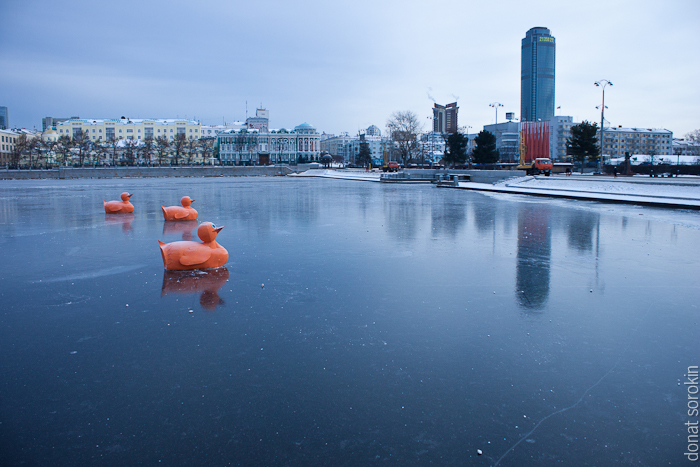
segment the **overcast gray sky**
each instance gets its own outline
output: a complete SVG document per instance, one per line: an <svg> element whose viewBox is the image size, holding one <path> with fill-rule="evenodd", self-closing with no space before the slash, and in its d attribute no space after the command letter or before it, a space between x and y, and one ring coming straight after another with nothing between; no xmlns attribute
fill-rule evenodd
<svg viewBox="0 0 700 467"><path fill-rule="evenodd" d="M700 0L564 1L353 0L161 1L18 1L0 0L0 104L8 107L12 127L40 128L42 116L87 118L164 118L187 117L209 124L246 119L246 100L249 116L261 105L270 111L271 128L292 127L307 121L323 133L356 132L374 123L383 129L393 111L412 110L429 129L433 99L442 105L458 100L460 126L471 126L470 133L496 120L490 103L500 102L498 121L503 121L507 110L520 114L520 43L527 30L538 25L549 28L556 39L556 103L559 115L572 115L577 120L600 121L601 90L593 82L608 78L614 85L605 89L606 119L613 125L670 129L677 138L700 127Z"/></svg>

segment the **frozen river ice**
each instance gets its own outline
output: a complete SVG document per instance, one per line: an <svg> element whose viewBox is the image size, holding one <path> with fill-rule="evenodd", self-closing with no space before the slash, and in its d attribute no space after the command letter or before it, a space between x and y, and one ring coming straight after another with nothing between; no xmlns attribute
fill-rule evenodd
<svg viewBox="0 0 700 467"><path fill-rule="evenodd" d="M290 177L284 178L0 181L1 300L0 325L0 465L121 466L125 465L422 466L678 465L685 461L688 415L685 376L689 366L699 365L700 219L699 212L438 189L425 185L413 186ZM182 195L193 197L200 220L225 226L217 239L231 254L225 269L196 273L164 273L157 242L190 238L197 223L164 223L159 206L177 204ZM116 199L122 191L133 192L134 215L105 215L101 201Z"/></svg>

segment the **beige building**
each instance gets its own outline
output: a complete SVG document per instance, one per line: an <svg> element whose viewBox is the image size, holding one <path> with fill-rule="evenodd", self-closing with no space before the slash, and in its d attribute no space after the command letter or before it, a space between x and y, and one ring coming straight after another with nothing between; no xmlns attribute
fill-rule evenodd
<svg viewBox="0 0 700 467"><path fill-rule="evenodd" d="M617 127L606 127L604 131L604 155L609 156L614 158L624 156L627 151L632 155L673 155L673 134L670 130L645 128L626 128L619 126ZM600 130L597 137L600 138Z"/></svg>
<svg viewBox="0 0 700 467"><path fill-rule="evenodd" d="M187 139L199 139L201 135L201 125L197 121L181 119L135 119L121 118L104 120L90 119L70 119L56 124L56 130L59 136L68 136L72 139L80 130L94 141L104 141L124 139L137 140L144 140L148 138L156 139L163 136L173 141L176 134L184 134Z"/></svg>
<svg viewBox="0 0 700 467"><path fill-rule="evenodd" d="M0 129L0 166L7 166L11 161L12 153L14 150L16 142L19 137L19 133L9 130L4 130Z"/></svg>

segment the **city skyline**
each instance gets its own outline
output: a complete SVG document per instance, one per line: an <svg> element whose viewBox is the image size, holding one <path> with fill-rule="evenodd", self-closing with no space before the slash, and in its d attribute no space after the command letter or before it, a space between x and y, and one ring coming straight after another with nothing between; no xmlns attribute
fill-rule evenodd
<svg viewBox="0 0 700 467"><path fill-rule="evenodd" d="M190 118L211 125L243 120L261 106L271 111L271 128L291 128L306 121L325 133L357 132L374 124L383 129L393 111L413 110L429 131L434 103L457 102L460 108L459 125L472 132L494 122L493 101L503 103L501 122L507 111L520 116L520 44L525 32L536 26L548 27L557 41L557 67L556 114L599 123L601 92L593 82L607 78L616 85L606 92L606 119L612 126L665 128L680 136L700 127L700 93L694 84L700 76L700 67L693 58L700 39L695 20L700 13L700 3L688 0L659 5L651 2L590 2L586 8L546 0L526 5L511 0L498 5L465 5L461 2L411 2L380 4L364 2L329 4L314 0L291 4L276 1L232 5L227 2L188 4L123 2L119 5L79 1L67 9L61 4L32 1L2 6L6 21L0 33L0 105L9 107L12 127L39 128L45 116L95 118ZM450 44L436 47L431 23L451 31Z"/></svg>

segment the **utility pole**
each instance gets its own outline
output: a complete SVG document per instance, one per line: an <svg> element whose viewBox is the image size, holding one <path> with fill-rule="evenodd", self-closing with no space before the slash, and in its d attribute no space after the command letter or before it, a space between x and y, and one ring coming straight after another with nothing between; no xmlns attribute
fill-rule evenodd
<svg viewBox="0 0 700 467"><path fill-rule="evenodd" d="M603 79L594 83L597 86L602 87L602 94L601 117L601 132L600 151L600 155L598 161L598 173L602 173L602 160L604 152L604 112L605 108L604 99L604 91L606 86L608 85L612 86L614 84L608 81L610 80Z"/></svg>

